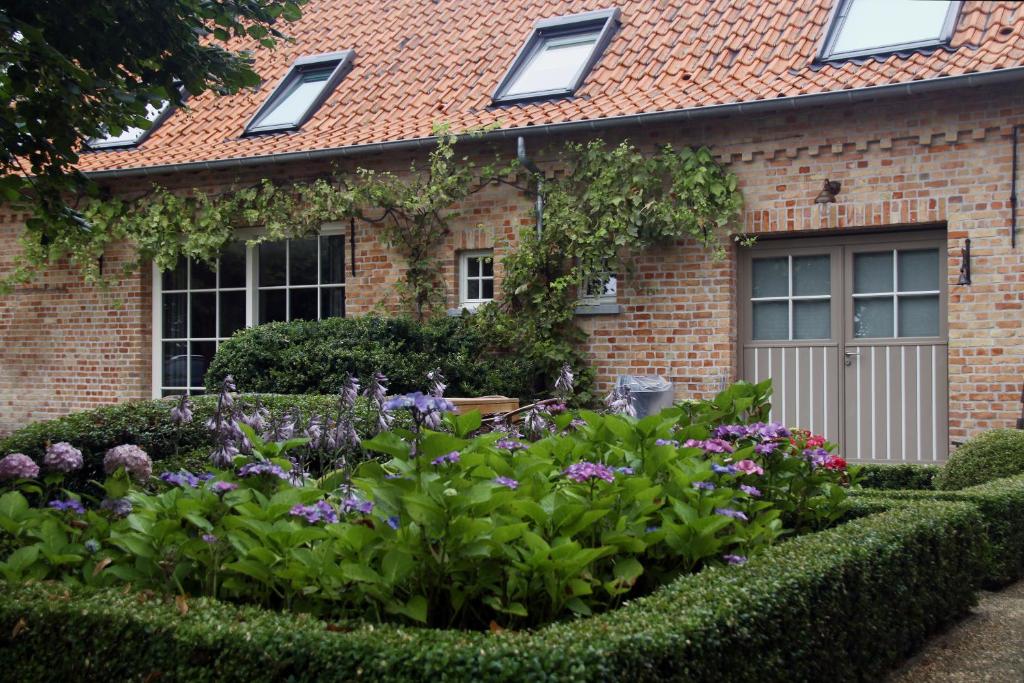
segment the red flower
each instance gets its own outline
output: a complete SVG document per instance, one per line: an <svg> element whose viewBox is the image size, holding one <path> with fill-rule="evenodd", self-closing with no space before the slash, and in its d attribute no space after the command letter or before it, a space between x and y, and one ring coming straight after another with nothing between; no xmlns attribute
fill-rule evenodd
<svg viewBox="0 0 1024 683"><path fill-rule="evenodd" d="M844 470L848 467L846 461L840 456L833 455L828 457L824 464L825 468L832 470Z"/></svg>

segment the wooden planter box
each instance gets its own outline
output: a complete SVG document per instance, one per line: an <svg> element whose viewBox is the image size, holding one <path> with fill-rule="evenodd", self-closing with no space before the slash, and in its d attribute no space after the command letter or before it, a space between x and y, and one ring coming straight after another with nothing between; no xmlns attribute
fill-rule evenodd
<svg viewBox="0 0 1024 683"><path fill-rule="evenodd" d="M484 416L510 412L520 408L519 399L500 396L487 396L472 398L457 398L447 397L456 407L456 412L461 414L477 410Z"/></svg>

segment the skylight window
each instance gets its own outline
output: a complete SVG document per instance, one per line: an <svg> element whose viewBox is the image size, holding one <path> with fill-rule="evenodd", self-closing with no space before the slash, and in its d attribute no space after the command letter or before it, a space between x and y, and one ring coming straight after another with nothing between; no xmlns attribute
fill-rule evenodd
<svg viewBox="0 0 1024 683"><path fill-rule="evenodd" d="M300 58L293 65L282 81L267 100L259 109L246 127L246 133L278 132L298 129L315 113L351 68L354 52L348 51Z"/></svg>
<svg viewBox="0 0 1024 683"><path fill-rule="evenodd" d="M159 107L147 105L146 117L150 122L149 128L131 127L127 128L117 135L109 134L103 137L88 139L87 146L92 149L102 149L134 146L138 144L156 128L169 113L170 101L163 101Z"/></svg>
<svg viewBox="0 0 1024 683"><path fill-rule="evenodd" d="M612 9L538 21L523 47L494 94L495 103L505 103L525 100L569 96L580 86L605 49L618 25L619 9Z"/></svg>
<svg viewBox="0 0 1024 683"><path fill-rule="evenodd" d="M826 59L839 59L929 47L947 43L952 36L961 3L954 1L928 0L839 0L840 4L834 17L822 57Z"/></svg>

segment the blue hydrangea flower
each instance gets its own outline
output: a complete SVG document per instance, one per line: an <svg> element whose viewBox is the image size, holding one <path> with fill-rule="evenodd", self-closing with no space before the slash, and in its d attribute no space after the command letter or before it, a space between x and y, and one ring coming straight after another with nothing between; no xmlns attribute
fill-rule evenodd
<svg viewBox="0 0 1024 683"><path fill-rule="evenodd" d="M742 521L748 521L747 515L741 511L729 508L716 508L715 511L716 514L725 516Z"/></svg>
<svg viewBox="0 0 1024 683"><path fill-rule="evenodd" d="M237 473L239 477L247 477L263 475L271 475L283 479L288 479L288 474L279 466L273 463L261 461L244 464Z"/></svg>
<svg viewBox="0 0 1024 683"><path fill-rule="evenodd" d="M439 456L431 461L432 465L438 466L446 464L453 464L459 462L460 458L460 453L457 451L453 451L447 454Z"/></svg>
<svg viewBox="0 0 1024 683"><path fill-rule="evenodd" d="M753 486L743 484L739 486L740 490L744 492L753 497L760 497L762 494L760 490Z"/></svg>
<svg viewBox="0 0 1024 683"><path fill-rule="evenodd" d="M184 488L196 488L200 480L197 476L186 470L182 470L179 472L164 472L159 475L160 480L172 485Z"/></svg>
<svg viewBox="0 0 1024 683"><path fill-rule="evenodd" d="M717 474L733 474L737 472L736 466L730 465L723 466L713 462L712 467L713 472Z"/></svg>
<svg viewBox="0 0 1024 683"><path fill-rule="evenodd" d="M692 487L699 490L704 490L711 491L715 490L715 486L712 482L704 481L697 481L692 483Z"/></svg>
<svg viewBox="0 0 1024 683"><path fill-rule="evenodd" d="M496 484L506 487L513 490L518 488L519 484L517 480L511 478L499 476L491 480Z"/></svg>
<svg viewBox="0 0 1024 683"><path fill-rule="evenodd" d="M73 499L69 499L64 501L58 500L53 500L48 503L49 507L56 510L66 512L70 512L77 515L81 515L85 514L85 509L80 501Z"/></svg>

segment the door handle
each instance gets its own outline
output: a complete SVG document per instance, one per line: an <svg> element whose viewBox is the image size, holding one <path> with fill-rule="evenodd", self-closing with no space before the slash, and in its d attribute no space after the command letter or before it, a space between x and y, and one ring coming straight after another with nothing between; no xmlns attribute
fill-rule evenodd
<svg viewBox="0 0 1024 683"><path fill-rule="evenodd" d="M847 366L851 366L853 361L852 362L852 357L858 356L861 354L858 352L844 352L844 364Z"/></svg>

